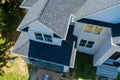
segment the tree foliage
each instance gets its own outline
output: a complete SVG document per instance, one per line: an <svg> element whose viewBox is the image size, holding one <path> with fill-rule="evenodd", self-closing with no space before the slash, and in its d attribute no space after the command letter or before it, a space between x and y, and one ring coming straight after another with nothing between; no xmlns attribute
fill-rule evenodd
<svg viewBox="0 0 120 80"><path fill-rule="evenodd" d="M19 6L23 0L0 0L0 61L4 63L5 64L0 64L0 70L1 68L1 67L6 66L7 63L5 62L9 59L10 59L12 58L8 58L10 57L4 53L8 53L9 48L14 45L15 42L18 37L19 34L16 30L16 29L21 21L25 13L25 10L24 9L20 9Z"/></svg>
<svg viewBox="0 0 120 80"><path fill-rule="evenodd" d="M9 46L12 46L17 38L17 34L18 34L16 31L16 29L18 26L23 17L24 13L25 15L25 10L19 8L19 6L23 0L1 0L0 3L0 54L4 54L7 49L11 47Z"/></svg>

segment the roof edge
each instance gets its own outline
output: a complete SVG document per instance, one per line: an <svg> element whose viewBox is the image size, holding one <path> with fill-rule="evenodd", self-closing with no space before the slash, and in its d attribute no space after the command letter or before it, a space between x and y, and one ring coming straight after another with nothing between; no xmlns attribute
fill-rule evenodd
<svg viewBox="0 0 120 80"><path fill-rule="evenodd" d="M120 3L118 3L113 5L112 5L103 9L95 11L96 12L92 12L88 14L84 15L80 17L81 16L77 17L75 15L74 20L76 21L85 17L93 14L98 12L103 11L106 9L112 8L112 7L120 5ZM74 13L77 14L77 13L78 12Z"/></svg>

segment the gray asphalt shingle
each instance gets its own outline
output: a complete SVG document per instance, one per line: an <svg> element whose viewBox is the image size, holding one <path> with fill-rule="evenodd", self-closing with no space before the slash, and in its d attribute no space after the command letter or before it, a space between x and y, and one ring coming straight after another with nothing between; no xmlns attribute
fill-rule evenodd
<svg viewBox="0 0 120 80"><path fill-rule="evenodd" d="M31 7L39 0L24 0L22 4L19 6Z"/></svg>
<svg viewBox="0 0 120 80"><path fill-rule="evenodd" d="M120 0L88 0L77 12L75 15L75 19L77 20L85 17L86 16L94 13L105 9L116 5L120 4Z"/></svg>
<svg viewBox="0 0 120 80"><path fill-rule="evenodd" d="M48 0L48 2L45 1L46 0L43 0L43 2L40 1L42 0L39 0L28 12L26 16L23 20L20 26L19 25L19 29L26 27L26 25L31 23L36 20L38 20L48 27L52 30L57 33L63 38L65 38L69 24L69 22L70 14L74 14L86 1L87 0ZM46 4L44 3L46 2ZM42 4L43 6L41 6ZM42 7L44 6L44 8Z"/></svg>

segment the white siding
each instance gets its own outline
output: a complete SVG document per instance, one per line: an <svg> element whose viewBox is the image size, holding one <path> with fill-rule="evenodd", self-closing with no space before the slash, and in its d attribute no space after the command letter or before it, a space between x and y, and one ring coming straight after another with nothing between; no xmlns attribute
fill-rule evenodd
<svg viewBox="0 0 120 80"><path fill-rule="evenodd" d="M84 24L82 23L75 22L75 26L74 29L73 34L78 37L82 31L84 27Z"/></svg>
<svg viewBox="0 0 120 80"><path fill-rule="evenodd" d="M83 23L76 23L74 31L74 36L75 34L78 38L77 45L77 50L80 52L84 52L90 54L94 54L98 52L99 48L101 48L103 46L106 39L106 37L111 36L111 32L109 28L103 28L103 29L100 35L95 34L91 33L84 32L84 30L85 24ZM93 47L91 48L90 48L79 46L79 43L81 39L83 39L89 41L94 41L95 43ZM111 37L107 38L109 40L107 41L111 41Z"/></svg>
<svg viewBox="0 0 120 80"><path fill-rule="evenodd" d="M73 47L75 46L75 42L74 42L72 50L72 52L70 60L70 68L74 68L75 60L76 56L76 52L77 50Z"/></svg>
<svg viewBox="0 0 120 80"><path fill-rule="evenodd" d="M108 38L105 38L107 39L103 41L105 42L103 42L101 47L99 48L97 52L94 56L93 61L94 59L93 63L94 61L94 66L98 60L111 48L111 43L112 42L108 41L109 36Z"/></svg>
<svg viewBox="0 0 120 80"><path fill-rule="evenodd" d="M109 48L111 49L109 49L105 52L97 54L95 54L94 59L94 66L98 66L102 64L110 57L116 52L118 51L119 53L120 49L120 46L119 46L112 44L113 45ZM104 47L103 46L103 48L104 48ZM101 49L101 51L102 51L102 50Z"/></svg>
<svg viewBox="0 0 120 80"><path fill-rule="evenodd" d="M117 68L114 66L104 65L99 66L97 67L97 71L96 74L99 75L106 77L112 78L115 79L117 78L118 72Z"/></svg>
<svg viewBox="0 0 120 80"><path fill-rule="evenodd" d="M120 68L119 66L117 70L120 72Z"/></svg>
<svg viewBox="0 0 120 80"><path fill-rule="evenodd" d="M34 22L29 25L27 26L29 26L29 30L27 34L28 34L28 38L31 40L32 40L45 43L56 45L61 45L62 39L53 37L53 34L54 32L43 24L38 21L36 21ZM51 42L41 41L36 39L34 33L35 32L45 34L52 35L52 40L53 40L51 44Z"/></svg>

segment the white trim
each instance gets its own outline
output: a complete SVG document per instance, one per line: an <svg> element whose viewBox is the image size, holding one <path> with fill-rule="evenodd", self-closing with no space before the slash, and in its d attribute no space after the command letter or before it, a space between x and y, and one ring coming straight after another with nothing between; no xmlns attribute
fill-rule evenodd
<svg viewBox="0 0 120 80"><path fill-rule="evenodd" d="M34 35L34 39L39 42L46 43L54 45L53 40L54 36L53 38L53 34L47 34L44 32L42 32L34 30L29 30L32 31ZM43 38L43 40L40 40L36 39L36 37L34 33L36 32L37 33L41 33ZM44 34L49 35L51 35L52 41L52 42L45 41Z"/></svg>
<svg viewBox="0 0 120 80"><path fill-rule="evenodd" d="M64 72L69 72L69 67L65 66L64 67L63 73Z"/></svg>
<svg viewBox="0 0 120 80"><path fill-rule="evenodd" d="M39 32L42 36L43 40L39 40L41 41L44 42L48 42L50 41L46 41L44 35L50 35L53 42L53 35L41 33ZM36 39L35 33L35 31L34 33L34 37L37 41L39 39ZM37 31L36 33L38 33ZM51 41L50 43L52 43Z"/></svg>
<svg viewBox="0 0 120 80"><path fill-rule="evenodd" d="M23 4L28 0L24 0L19 7L22 8L30 9L30 7L23 6Z"/></svg>
<svg viewBox="0 0 120 80"><path fill-rule="evenodd" d="M75 19L76 21L86 17L91 16L95 14L106 10L120 5L120 4L117 4L103 9L102 10L98 10L98 11L87 14L83 16L80 16L76 17L75 15Z"/></svg>
<svg viewBox="0 0 120 80"><path fill-rule="evenodd" d="M112 46L108 49L110 50L106 50L108 51L102 55L101 58L99 58L95 63L94 61L94 66L98 66L101 65L108 59L116 52L120 52L119 49L120 51L120 46L118 46L114 44L112 44Z"/></svg>
<svg viewBox="0 0 120 80"><path fill-rule="evenodd" d="M31 62L28 58L24 57L22 57L23 59L26 63L31 64Z"/></svg>
<svg viewBox="0 0 120 80"><path fill-rule="evenodd" d="M73 43L72 52L70 60L70 68L74 68L76 56L76 51L78 51L74 48L75 46L75 40Z"/></svg>
<svg viewBox="0 0 120 80"><path fill-rule="evenodd" d="M72 15L71 13L68 21L67 28L65 35L66 36L62 39L65 40L66 40L66 39L68 32L70 23L72 16Z"/></svg>

